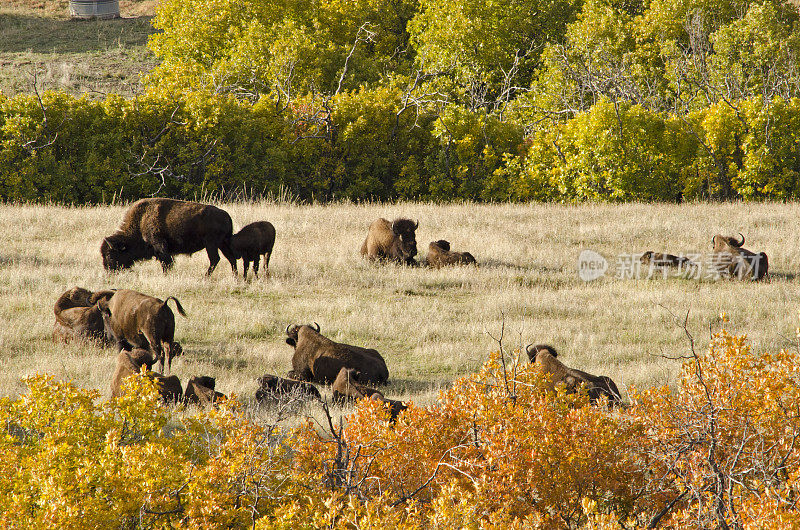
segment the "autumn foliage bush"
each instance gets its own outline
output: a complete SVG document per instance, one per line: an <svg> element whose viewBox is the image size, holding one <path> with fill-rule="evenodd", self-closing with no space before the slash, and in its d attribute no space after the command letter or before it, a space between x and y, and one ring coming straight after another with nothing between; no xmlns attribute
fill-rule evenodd
<svg viewBox="0 0 800 530"><path fill-rule="evenodd" d="M786 528L800 524L796 506L800 485L800 395L797 352L754 353L745 337L719 332L705 353L687 349L676 386L628 391L629 403L615 410L589 403L586 393L549 392L544 377L534 365L496 352L477 374L459 379L430 407L409 406L393 423L384 404L364 399L352 414L339 421L328 411L325 426L307 421L289 433L254 419L235 400L206 412L172 410L160 404L152 383L145 378L130 378L127 397L104 402L97 394L40 374L27 380L29 392L19 400L3 400L0 411L0 525L9 528L167 527L346 528Z"/></svg>

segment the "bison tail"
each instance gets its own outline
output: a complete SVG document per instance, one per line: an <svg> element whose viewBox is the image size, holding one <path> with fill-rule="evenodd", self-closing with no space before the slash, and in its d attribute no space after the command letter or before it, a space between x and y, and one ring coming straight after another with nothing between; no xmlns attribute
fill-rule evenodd
<svg viewBox="0 0 800 530"><path fill-rule="evenodd" d="M185 311L178 299L173 296L171 296L164 300L162 307L166 307L169 300L173 300L180 315L185 317L187 316Z"/></svg>

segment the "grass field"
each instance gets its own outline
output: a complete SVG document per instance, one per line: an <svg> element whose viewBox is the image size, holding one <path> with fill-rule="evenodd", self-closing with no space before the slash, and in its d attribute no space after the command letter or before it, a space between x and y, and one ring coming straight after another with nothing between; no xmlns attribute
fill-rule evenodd
<svg viewBox="0 0 800 530"><path fill-rule="evenodd" d="M140 76L155 66L158 62L146 46L148 36L154 32L151 23L157 0L120 0L121 19L101 21L81 21L69 19L68 0L4 0L0 5L0 92L8 96L34 92L34 82L39 90L53 89L94 98L103 98L106 94L114 93L129 97L141 91Z"/></svg>
<svg viewBox="0 0 800 530"><path fill-rule="evenodd" d="M476 370L498 344L494 341L505 324L504 345L509 349L533 342L547 342L558 348L565 364L613 377L621 387L656 385L674 380L678 363L663 357L687 352L688 340L672 314L686 316L698 348L703 348L723 311L730 317L730 328L747 333L757 350L796 347L800 286L795 272L800 269L800 235L794 230L800 209L798 204L583 205L440 205L413 203L390 205L300 205L268 202L221 204L233 217L235 230L254 220L270 220L278 231L270 277L246 282L234 277L224 259L210 279L203 276L207 263L206 253L177 257L175 269L165 276L156 261L145 262L124 273L105 274L99 255L100 241L117 228L125 206L78 208L35 205L0 206L0 352L4 369L0 375L0 395L16 395L24 389L20 378L42 370L106 393L115 362L113 351L79 344L55 344L51 337L54 299L71 286L131 288L163 298L174 294L189 312L186 319L176 316L177 336L185 351L172 365L182 380L201 373L217 377L218 390L252 400L257 377L265 373L284 375L290 368L292 350L284 341L286 324L318 321L323 333L334 340L378 348L388 363L391 382L386 396L430 403L453 378ZM746 248L769 253L770 281L759 283L694 279L617 279L616 257L652 250L708 253L712 234L741 232L747 236ZM370 222L380 216L392 218L399 214L419 220L420 258L431 240L448 239L455 250L470 250L480 265L436 270L373 265L362 261L358 251ZM583 249L593 249L608 258L611 269L603 279L584 283L577 274L577 257Z"/></svg>

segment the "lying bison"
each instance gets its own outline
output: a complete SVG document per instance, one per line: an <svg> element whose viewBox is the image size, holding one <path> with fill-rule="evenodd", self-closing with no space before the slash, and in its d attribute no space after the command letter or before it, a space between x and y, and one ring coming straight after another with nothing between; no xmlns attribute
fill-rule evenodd
<svg viewBox="0 0 800 530"><path fill-rule="evenodd" d="M390 413L390 421L394 422L399 414L408 407L402 401L389 399L385 398L383 394L377 390L367 387L359 382L360 374L356 369L342 367L332 385L332 398L335 403L344 404L350 401L357 401L363 399L368 399L384 403L389 407Z"/></svg>
<svg viewBox="0 0 800 530"><path fill-rule="evenodd" d="M712 255L712 265L713 271L723 277L742 279L761 280L768 274L768 259L766 253L762 252L757 254L742 247L745 240L744 236L740 232L741 240L737 240L733 237L718 234L712 237L713 250Z"/></svg>
<svg viewBox="0 0 800 530"><path fill-rule="evenodd" d="M621 404L621 394L612 379L606 376L595 376L582 371L567 367L557 359L557 353L554 347L546 345L529 345L526 350L531 362L539 366L545 374L549 375L550 386L553 390L557 384L563 383L568 393L576 392L582 384L587 392L591 402L595 402L604 397L609 405L616 405Z"/></svg>
<svg viewBox="0 0 800 530"><path fill-rule="evenodd" d="M184 404L195 404L204 407L215 404L218 401L227 397L223 394L215 390L215 378L207 376L197 376L192 378L187 382L183 398Z"/></svg>
<svg viewBox="0 0 800 530"><path fill-rule="evenodd" d="M258 274L261 254L265 256L264 263L264 270L267 275L269 274L268 268L271 255L275 240L275 229L273 225L266 221L259 221L247 225L238 232L232 236L231 246L235 259L243 259L243 275L246 280L250 263L253 262L253 267L254 275L258 278Z"/></svg>
<svg viewBox="0 0 800 530"><path fill-rule="evenodd" d="M232 236L232 221L228 213L212 205L162 198L150 198L137 201L128 209L118 230L103 240L100 249L105 269L114 270L129 268L137 261L156 257L165 272L172 266L174 254L191 254L205 248L209 258L210 264L206 274L210 276L220 259L218 251L222 252L231 264L232 269L236 274L236 262L230 245Z"/></svg>
<svg viewBox="0 0 800 530"><path fill-rule="evenodd" d="M163 300L131 290L122 289L117 291L108 299L97 302L102 314L106 332L113 340L118 350L136 348L148 349L159 363L159 371L163 371L165 359L168 372L170 370L172 358L181 354L182 350L179 344L174 341L175 322L173 312L166 303L173 299L180 314L186 316L184 309L176 298L171 296Z"/></svg>
<svg viewBox="0 0 800 530"><path fill-rule="evenodd" d="M427 265L438 269L444 266L457 265L463 265L476 264L475 258L468 252L456 252L450 250L450 243L445 240L440 240L429 243L428 254L426 258Z"/></svg>
<svg viewBox="0 0 800 530"><path fill-rule="evenodd" d="M390 223L387 219L381 218L373 222L369 227L368 234L361 248L361 255L371 260L383 260L394 261L401 264L416 265L414 257L417 253L415 231L418 227L418 223L404 218L399 218Z"/></svg>
<svg viewBox="0 0 800 530"><path fill-rule="evenodd" d="M131 351L120 351L117 355L117 361L116 368L111 381L111 397L113 398L122 396L124 394L123 387L124 380L129 376L140 373L143 366L149 371L154 363L154 359L148 350L144 349L135 349Z"/></svg>
<svg viewBox="0 0 800 530"><path fill-rule="evenodd" d="M321 399L321 395L318 389L312 384L307 382L283 378L270 374L266 374L258 379L259 387L255 394L256 400L260 402L272 398L279 398L287 396L307 397L313 399Z"/></svg>
<svg viewBox="0 0 800 530"><path fill-rule="evenodd" d="M683 256L676 256L671 254L646 251L640 258L640 262L645 265L649 265L653 267L671 267L686 268L696 266L696 264L688 258Z"/></svg>
<svg viewBox="0 0 800 530"><path fill-rule="evenodd" d="M84 288L75 287L61 294L54 306L55 320L53 331L54 339L66 342L74 340L81 340L92 341L102 344L108 343L104 329L103 319L97 301L109 299L115 292L111 290L102 290L94 293Z"/></svg>
<svg viewBox="0 0 800 530"><path fill-rule="evenodd" d="M304 381L312 381L316 383L329 384L335 380L341 368L352 368L358 370L361 374L363 381L372 384L382 384L388 381L389 373L383 358L376 350L334 342L320 334L319 324L316 328L306 325L287 326L287 343L296 349L292 358L292 369L290 377Z"/></svg>

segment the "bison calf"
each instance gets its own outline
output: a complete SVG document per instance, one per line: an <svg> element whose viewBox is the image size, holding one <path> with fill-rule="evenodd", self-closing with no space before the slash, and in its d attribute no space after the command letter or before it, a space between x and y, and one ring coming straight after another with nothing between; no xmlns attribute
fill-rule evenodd
<svg viewBox="0 0 800 530"><path fill-rule="evenodd" d="M414 257L417 253L415 231L420 223L403 218L396 219L391 223L382 217L370 224L367 236L361 248L361 255L371 260L385 260L394 261L401 264L416 265Z"/></svg>
<svg viewBox="0 0 800 530"><path fill-rule="evenodd" d="M231 264L232 269L236 274L236 261L230 246L232 235L232 221L228 213L212 205L162 198L148 198L137 201L128 209L118 230L103 240L100 249L105 270L129 269L135 262L155 257L161 264L165 273L173 265L173 256L179 254L192 254L205 248L210 264L206 274L210 275L218 264L220 250Z"/></svg>
<svg viewBox="0 0 800 530"><path fill-rule="evenodd" d="M243 274L245 280L252 261L254 274L258 278L258 274L261 255L264 255L264 272L269 275L268 267L275 240L275 229L273 225L266 221L260 221L249 224L244 227L232 237L231 247L235 258L243 260Z"/></svg>
<svg viewBox="0 0 800 530"><path fill-rule="evenodd" d="M319 326L313 327L306 325L296 325L286 328L287 337L286 342L296 349L292 358L292 375L297 379L325 384L329 384L334 381L342 368L353 368L360 372L364 381L375 384L382 384L388 381L389 373L383 358L376 350L335 342L321 335Z"/></svg>
<svg viewBox="0 0 800 530"><path fill-rule="evenodd" d="M305 397L313 399L322 399L319 390L312 384L307 382L283 378L270 374L266 374L258 379L259 387L255 394L256 400L260 402L272 398L277 398L294 395L300 397Z"/></svg>
<svg viewBox="0 0 800 530"><path fill-rule="evenodd" d="M113 290L102 290L94 293L84 288L75 287L61 294L54 306L55 320L53 331L54 339L66 342L73 340L87 340L104 344L108 343L100 310L96 303L102 300L106 300L115 294Z"/></svg>
<svg viewBox="0 0 800 530"><path fill-rule="evenodd" d="M167 304L168 300L174 300L179 314L185 317L186 313L177 298L171 296L163 300L131 290L124 289L116 291L109 299L99 301L98 305L101 311L106 331L115 341L118 351L134 347L148 349L159 363L159 371L163 371L165 360L168 372L171 367L171 360L182 353L182 348L174 339L175 325L174 314Z"/></svg>
<svg viewBox="0 0 800 530"><path fill-rule="evenodd" d="M113 398L122 396L124 394L123 389L124 380L133 375L140 373L142 366L149 370L153 367L154 361L149 351L145 349L135 349L131 351L120 351L117 355L117 361L116 368L111 381L111 397Z"/></svg>
<svg viewBox="0 0 800 530"><path fill-rule="evenodd" d="M450 250L450 243L445 240L440 240L429 243L428 254L426 258L427 265L438 269L444 266L457 265L463 265L476 264L475 258L468 252L456 252Z"/></svg>
<svg viewBox="0 0 800 530"><path fill-rule="evenodd" d="M185 404L196 404L202 407L210 406L227 396L215 390L215 378L207 376L198 376L190 379L186 385L183 400Z"/></svg>
<svg viewBox="0 0 800 530"><path fill-rule="evenodd" d="M390 414L390 421L394 422L399 414L408 407L402 401L387 399L380 391L367 387L359 382L359 372L351 368L341 368L332 386L333 394L332 398L335 403L344 404L350 401L357 401L363 399L369 399L384 403L389 406Z"/></svg>

